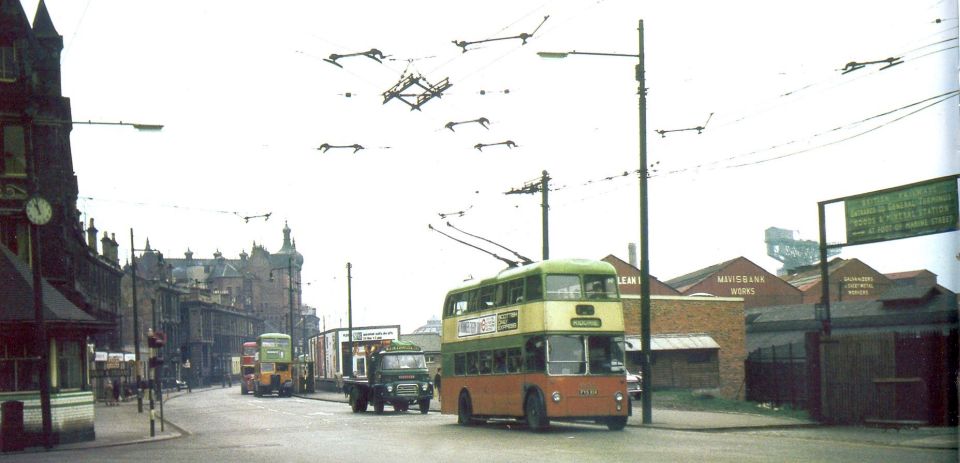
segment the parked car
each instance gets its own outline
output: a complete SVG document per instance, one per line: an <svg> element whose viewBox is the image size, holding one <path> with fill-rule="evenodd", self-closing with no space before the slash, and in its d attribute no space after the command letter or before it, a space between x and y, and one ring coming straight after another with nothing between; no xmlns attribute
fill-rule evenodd
<svg viewBox="0 0 960 463"><path fill-rule="evenodd" d="M641 379L642 377L640 373L634 374L627 370L626 374L627 382L627 391L629 396L636 400L640 400L642 393L642 384Z"/></svg>
<svg viewBox="0 0 960 463"><path fill-rule="evenodd" d="M161 380L161 384L164 389L173 389L175 388L178 392L182 389L186 389L187 385L185 381L177 378L168 377Z"/></svg>

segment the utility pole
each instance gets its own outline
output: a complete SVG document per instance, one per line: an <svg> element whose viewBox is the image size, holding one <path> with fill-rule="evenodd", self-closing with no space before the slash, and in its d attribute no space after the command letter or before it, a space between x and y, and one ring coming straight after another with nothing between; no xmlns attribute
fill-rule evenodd
<svg viewBox="0 0 960 463"><path fill-rule="evenodd" d="M640 146L639 150L640 172L639 178L640 188L640 237L641 305L640 311L642 360L641 364L643 393L641 402L643 423L649 425L652 421L651 337L651 309L650 288L648 227L648 178L646 120L646 102L644 48L644 34L643 19L638 22L639 47L638 62L635 73L638 84L639 110L639 124Z"/></svg>
<svg viewBox="0 0 960 463"><path fill-rule="evenodd" d="M294 317L294 304L292 270L292 255L288 257L288 285L289 307L289 333L291 337L291 347L293 353L297 350L295 348L296 344L295 340Z"/></svg>
<svg viewBox="0 0 960 463"><path fill-rule="evenodd" d="M133 334L136 376L136 384L138 413L143 413L143 400L141 388L141 363L140 356L138 307L137 303L136 268L137 267L135 254L134 235L132 227L130 230L131 256L132 296L133 322Z"/></svg>
<svg viewBox="0 0 960 463"><path fill-rule="evenodd" d="M352 291L351 282L352 278L351 273L352 265L348 262L346 266L347 270L348 311L348 353L344 358L344 376L353 376L353 348L352 323Z"/></svg>
<svg viewBox="0 0 960 463"><path fill-rule="evenodd" d="M524 183L524 186L520 188L513 188L509 191L505 192L506 195L515 194L533 194L537 192L541 192L542 200L542 255L543 260L549 260L549 229L548 218L549 204L548 200L549 182L550 178L548 172L544 170L540 179L532 180Z"/></svg>

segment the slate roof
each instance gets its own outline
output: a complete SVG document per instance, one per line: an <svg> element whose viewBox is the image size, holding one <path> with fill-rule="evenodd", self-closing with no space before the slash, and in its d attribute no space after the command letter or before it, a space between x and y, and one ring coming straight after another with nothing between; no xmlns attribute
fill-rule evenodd
<svg viewBox="0 0 960 463"><path fill-rule="evenodd" d="M703 268L668 280L665 282L681 293L688 288L706 279L717 272L721 269L733 263L736 259L732 259Z"/></svg>
<svg viewBox="0 0 960 463"><path fill-rule="evenodd" d="M734 262L737 258L726 261L703 268L687 274L666 281L665 283L681 293L687 289L701 282L715 273Z"/></svg>
<svg viewBox="0 0 960 463"><path fill-rule="evenodd" d="M928 292L929 297L919 302L912 298L890 298L883 301L877 300L831 302L831 324L834 329L847 328L886 327L898 325L951 325L956 327L958 320L957 300L953 295L940 293L935 290L935 294ZM786 331L816 331L820 329L820 322L817 318L815 304L797 304L789 305L746 309L746 324L748 337L757 332Z"/></svg>
<svg viewBox="0 0 960 463"><path fill-rule="evenodd" d="M0 321L31 322L35 320L35 316L33 296L33 276L30 267L3 245L0 245ZM77 307L44 279L41 283L44 312L45 321L99 322L92 316Z"/></svg>

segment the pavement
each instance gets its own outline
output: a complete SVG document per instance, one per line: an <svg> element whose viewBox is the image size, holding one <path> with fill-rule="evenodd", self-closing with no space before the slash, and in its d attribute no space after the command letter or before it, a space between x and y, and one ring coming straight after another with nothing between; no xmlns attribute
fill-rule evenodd
<svg viewBox="0 0 960 463"><path fill-rule="evenodd" d="M917 429L885 430L860 426L824 426L811 421L751 414L672 410L653 408L652 413L653 423L644 424L635 403L635 414L629 418L627 426L691 432L716 432L747 431L799 438L850 442L901 447L958 449L958 429L954 427L922 427ZM138 413L136 400L129 400L116 406L108 406L102 403L95 404L95 440L55 446L51 451L90 449L142 443L178 438L190 434L168 419L161 424L159 404L155 406L154 436L150 435L150 418L149 401L144 398L143 413ZM295 394L299 398L313 400L347 403L347 399L340 392L319 392ZM165 393L165 401L174 400L187 394L198 394L222 388L215 386L207 388ZM432 400L430 412L440 412L438 400ZM43 452L43 447L30 447L23 452ZM6 457L13 456L20 452L0 453L0 462Z"/></svg>

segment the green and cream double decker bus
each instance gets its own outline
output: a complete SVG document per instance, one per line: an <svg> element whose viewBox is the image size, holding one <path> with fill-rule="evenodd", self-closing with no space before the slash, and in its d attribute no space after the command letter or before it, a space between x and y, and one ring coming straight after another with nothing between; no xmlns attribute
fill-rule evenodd
<svg viewBox="0 0 960 463"><path fill-rule="evenodd" d="M291 336L281 333L266 333L257 337L257 350L254 373L253 392L256 397L276 393L280 397L291 397L293 392L292 355Z"/></svg>
<svg viewBox="0 0 960 463"><path fill-rule="evenodd" d="M546 429L551 420L588 421L607 425L610 430L623 430L630 412L630 403L627 397L623 347L624 337L623 309L618 292L616 271L612 265L601 261L569 259L544 261L501 271L497 276L468 284L448 292L443 308L441 409L443 414L457 414L459 424L466 425L480 423L489 418L514 418L526 421L532 430Z"/></svg>

